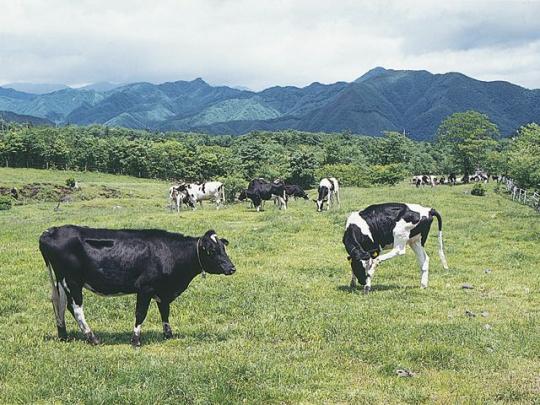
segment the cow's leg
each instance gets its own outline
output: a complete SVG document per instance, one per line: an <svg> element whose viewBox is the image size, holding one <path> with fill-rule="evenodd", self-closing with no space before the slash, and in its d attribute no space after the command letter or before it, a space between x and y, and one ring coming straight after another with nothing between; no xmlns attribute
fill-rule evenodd
<svg viewBox="0 0 540 405"><path fill-rule="evenodd" d="M357 285L357 279L353 272L351 270L351 278L350 287L351 289L355 289Z"/></svg>
<svg viewBox="0 0 540 405"><path fill-rule="evenodd" d="M64 279L62 285L66 293L68 308L75 319L80 329L85 336L88 343L95 345L100 343L97 337L90 328L85 319L83 308L83 302L82 287L68 283Z"/></svg>
<svg viewBox="0 0 540 405"><path fill-rule="evenodd" d="M164 337L168 339L172 338L173 336L172 330L169 323L170 303L161 301L157 303L162 320Z"/></svg>
<svg viewBox="0 0 540 405"><path fill-rule="evenodd" d="M67 304L67 299L66 294L63 288L56 280L56 275L53 270L51 265L49 263L47 266L50 273L51 289L51 299L55 315L55 319L57 327L58 336L60 340L67 340L67 334L65 322L65 311Z"/></svg>
<svg viewBox="0 0 540 405"><path fill-rule="evenodd" d="M141 347L140 333L141 335L141 327L146 317L152 296L151 294L139 293L137 295L136 303L135 324L133 334L131 339L131 343L133 347Z"/></svg>
<svg viewBox="0 0 540 405"><path fill-rule="evenodd" d="M374 260L372 262L371 260L371 265L368 269L366 273L366 283L364 287L364 293L368 294L371 289L372 280L377 266L378 264L379 263Z"/></svg>
<svg viewBox="0 0 540 405"><path fill-rule="evenodd" d="M420 241L419 240L410 244L412 250L415 252L420 269L421 275L421 288L428 288L429 271L429 257L426 252Z"/></svg>

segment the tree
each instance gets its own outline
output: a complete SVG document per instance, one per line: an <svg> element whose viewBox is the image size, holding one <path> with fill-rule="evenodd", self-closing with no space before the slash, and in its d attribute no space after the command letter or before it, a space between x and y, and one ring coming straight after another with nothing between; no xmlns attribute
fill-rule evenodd
<svg viewBox="0 0 540 405"><path fill-rule="evenodd" d="M521 127L518 132L518 135L511 144L508 156L508 161L509 175L518 183L520 187L527 188L540 188L540 126L534 123Z"/></svg>
<svg viewBox="0 0 540 405"><path fill-rule="evenodd" d="M314 156L311 152L303 151L299 151L294 153L290 161L290 172L288 179L291 183L300 185L301 187L308 188L314 183L315 179L314 175L317 162Z"/></svg>
<svg viewBox="0 0 540 405"><path fill-rule="evenodd" d="M449 116L442 122L437 131L437 140L440 145L444 146L448 146L453 159L462 170L464 175L470 175L475 169L480 168L485 164L487 152L497 144L495 140L499 134L497 126L489 120L486 115L475 111L467 111L462 113L455 113Z"/></svg>

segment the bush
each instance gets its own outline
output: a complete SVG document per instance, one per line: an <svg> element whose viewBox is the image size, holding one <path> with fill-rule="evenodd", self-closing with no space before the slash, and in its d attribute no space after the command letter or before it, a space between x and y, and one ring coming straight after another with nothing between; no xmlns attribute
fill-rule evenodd
<svg viewBox="0 0 540 405"><path fill-rule="evenodd" d="M72 177L68 178L67 178L65 183L67 187L74 188L76 184L76 183L75 179Z"/></svg>
<svg viewBox="0 0 540 405"><path fill-rule="evenodd" d="M241 177L235 176L231 176L227 177L224 177L216 179L222 182L224 186L225 192L225 196L226 202L234 202L238 194L247 187L248 183L246 180Z"/></svg>
<svg viewBox="0 0 540 405"><path fill-rule="evenodd" d="M402 181L406 174L404 167L400 164L388 164L386 165L375 165L370 168L369 178L371 183L375 184L394 185Z"/></svg>
<svg viewBox="0 0 540 405"><path fill-rule="evenodd" d="M478 183L474 185L471 191L471 195L480 196L484 196L486 192L486 191L483 185L479 183Z"/></svg>
<svg viewBox="0 0 540 405"><path fill-rule="evenodd" d="M0 196L0 210L8 210L12 208L12 200L10 196Z"/></svg>
<svg viewBox="0 0 540 405"><path fill-rule="evenodd" d="M328 164L316 170L315 174L318 180L325 177L333 177L337 178L341 186L349 187L351 186L362 187L366 187L370 185L369 173L369 169L365 167L361 167L353 164Z"/></svg>

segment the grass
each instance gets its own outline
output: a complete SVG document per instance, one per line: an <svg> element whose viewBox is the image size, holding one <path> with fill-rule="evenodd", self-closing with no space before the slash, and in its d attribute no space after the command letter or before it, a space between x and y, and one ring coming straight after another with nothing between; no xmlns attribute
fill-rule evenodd
<svg viewBox="0 0 540 405"><path fill-rule="evenodd" d="M540 394L540 286L539 267L540 217L532 210L493 193L491 184L485 197L469 196L470 186L417 189L406 184L395 187L342 190L342 209L317 214L314 202L293 201L287 211L279 212L269 203L265 212L257 213L240 204L217 211L208 205L202 210L171 213L166 208L167 183L119 176L17 169L0 169L0 187L37 182L63 183L71 175L81 183L82 191L105 186L121 190L124 197L75 200L54 211L55 202L33 202L0 212L0 403L56 402L77 403L446 403L538 402ZM228 251L239 272L232 276L198 277L172 305L171 322L176 338L163 341L157 306L152 305L143 328L143 348L135 351L128 345L134 320L134 296L104 298L85 292L86 320L104 343L96 348L85 344L73 318L67 316L71 341L63 343L56 340L48 277L36 241L46 227L68 223L115 228L160 228L198 236L211 227L231 241ZM419 273L413 252L380 265L371 295L349 291L350 272L341 240L347 214L375 202L402 201L432 206L442 213L449 271L443 271L436 252L436 231L431 234L426 248L431 257L430 288L421 291ZM399 378L394 372L401 367L417 373L413 378ZM464 282L475 288L462 290ZM476 317L465 316L465 311L474 312Z"/></svg>

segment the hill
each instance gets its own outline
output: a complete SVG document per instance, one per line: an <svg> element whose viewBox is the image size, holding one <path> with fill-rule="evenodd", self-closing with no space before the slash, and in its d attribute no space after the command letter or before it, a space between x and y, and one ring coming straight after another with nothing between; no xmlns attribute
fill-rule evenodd
<svg viewBox="0 0 540 405"><path fill-rule="evenodd" d="M339 82L332 84L315 83L302 88L291 86L270 88L257 92L224 86L212 86L201 79L154 84L142 82L118 86L94 86L78 89L65 89L42 95L29 94L0 88L0 109L49 119L58 124L70 123L84 125L96 123L142 129L199 131L217 134L240 134L253 130L278 130L288 128L315 132L319 131L332 132L349 131L353 133L379 136L385 131L406 131L413 139L432 139L441 121L450 114L471 109L487 114L499 127L503 136L508 136L523 124L540 121L540 90L531 90L503 81L487 82L476 80L459 73L433 74L425 71L392 70L379 67L366 73L353 82Z"/></svg>
<svg viewBox="0 0 540 405"><path fill-rule="evenodd" d="M0 111L0 121L10 122L23 123L34 125L54 126L55 124L51 121L47 119L33 116L17 114L12 112L6 111Z"/></svg>

